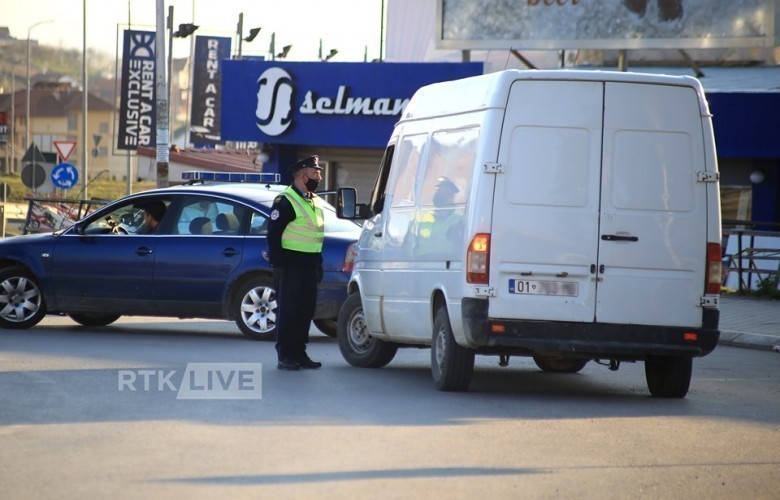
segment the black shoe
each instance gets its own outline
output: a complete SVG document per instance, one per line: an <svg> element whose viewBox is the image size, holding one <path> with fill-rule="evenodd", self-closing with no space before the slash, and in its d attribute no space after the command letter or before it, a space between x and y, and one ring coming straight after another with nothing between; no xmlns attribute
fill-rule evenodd
<svg viewBox="0 0 780 500"><path fill-rule="evenodd" d="M277 366L277 369L282 370L295 371L299 370L301 366L297 361L289 359L279 359Z"/></svg>
<svg viewBox="0 0 780 500"><path fill-rule="evenodd" d="M296 360L298 365L302 368L307 369L317 369L321 367L322 363L311 360L306 354L304 356Z"/></svg>

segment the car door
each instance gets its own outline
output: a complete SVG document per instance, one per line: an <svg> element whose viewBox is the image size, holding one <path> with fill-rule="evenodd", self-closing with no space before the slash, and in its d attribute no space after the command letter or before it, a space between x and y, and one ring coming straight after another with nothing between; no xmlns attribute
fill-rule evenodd
<svg viewBox="0 0 780 500"><path fill-rule="evenodd" d="M144 199L134 198L133 200L101 210L91 216L82 224L83 234L78 234L73 228L59 237L52 258L52 288L58 309L70 312L100 312L122 314L154 314L153 281L155 251L159 236L139 234L138 230L143 227L143 210L138 206Z"/></svg>
<svg viewBox="0 0 780 500"><path fill-rule="evenodd" d="M245 236L245 215L249 212L245 206L222 198L205 195L187 195L180 198L172 210L168 234L161 236L157 242L154 272L154 296L160 311L166 315L205 317L222 317L226 286L242 262Z"/></svg>

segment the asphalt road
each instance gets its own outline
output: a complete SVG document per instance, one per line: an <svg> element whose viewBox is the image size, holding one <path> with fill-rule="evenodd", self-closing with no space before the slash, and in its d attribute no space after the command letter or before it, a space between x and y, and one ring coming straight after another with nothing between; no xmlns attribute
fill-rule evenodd
<svg viewBox="0 0 780 500"><path fill-rule="evenodd" d="M695 361L690 393L684 400L656 400L647 393L643 364L623 364L617 373L591 362L579 375L542 374L529 359L513 357L508 368L497 367L497 358L479 358L471 390L464 394L435 392L430 378L428 350L403 349L387 367L376 371L352 368L344 362L333 339L313 334L309 354L325 364L319 371L283 372L276 370L273 343L244 340L232 323L213 321L180 321L151 318L124 318L110 328L80 328L66 318L47 318L39 327L26 331L0 331L0 498L542 498L779 498L780 482L780 355L767 351L720 346L709 356ZM245 378L244 396L261 387L262 400L176 399L191 367L241 368L249 372L261 362L261 380ZM225 371L211 370L230 391L236 387ZM214 390L203 394L213 397L226 391ZM207 386L202 378L191 388ZM134 374L133 392L127 380Z"/></svg>

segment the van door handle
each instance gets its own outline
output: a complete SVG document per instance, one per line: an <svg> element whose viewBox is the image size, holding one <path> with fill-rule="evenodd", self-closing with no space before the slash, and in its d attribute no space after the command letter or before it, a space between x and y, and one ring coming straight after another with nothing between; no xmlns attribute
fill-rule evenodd
<svg viewBox="0 0 780 500"><path fill-rule="evenodd" d="M151 249L147 247L141 247L137 248L135 253L140 256L143 256L148 255L153 253L152 249Z"/></svg>
<svg viewBox="0 0 780 500"><path fill-rule="evenodd" d="M229 247L223 250L223 255L227 257L231 257L240 254L238 253L240 252L233 248Z"/></svg>
<svg viewBox="0 0 780 500"><path fill-rule="evenodd" d="M638 241L638 237L634 236L611 235L602 235L600 239L607 241L627 241L634 242Z"/></svg>

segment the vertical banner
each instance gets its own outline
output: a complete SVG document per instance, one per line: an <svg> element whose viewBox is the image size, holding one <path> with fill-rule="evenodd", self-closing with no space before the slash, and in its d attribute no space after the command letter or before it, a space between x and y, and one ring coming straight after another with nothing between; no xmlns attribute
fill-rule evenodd
<svg viewBox="0 0 780 500"><path fill-rule="evenodd" d="M221 143L221 110L222 72L223 60L230 58L231 38L224 37L196 36L193 72L191 117L190 130L190 141L196 146L205 146Z"/></svg>
<svg viewBox="0 0 780 500"><path fill-rule="evenodd" d="M4 112L0 112L0 144L6 144L8 141L8 115Z"/></svg>
<svg viewBox="0 0 780 500"><path fill-rule="evenodd" d="M117 138L117 148L123 150L136 150L138 146L153 147L156 143L156 78L155 32L146 31L124 30L124 37L120 96L121 94L119 122Z"/></svg>

